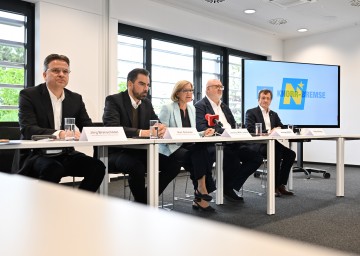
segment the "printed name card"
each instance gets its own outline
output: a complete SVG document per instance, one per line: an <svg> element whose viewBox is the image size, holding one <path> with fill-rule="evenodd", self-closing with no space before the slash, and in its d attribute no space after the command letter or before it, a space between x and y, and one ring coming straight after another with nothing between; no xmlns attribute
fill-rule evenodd
<svg viewBox="0 0 360 256"><path fill-rule="evenodd" d="M294 130L288 129L274 129L271 133L270 135L273 136L279 136L284 137L289 136L293 136L296 134L292 131Z"/></svg>
<svg viewBox="0 0 360 256"><path fill-rule="evenodd" d="M82 141L125 141L128 139L127 138L123 129L123 127L84 127L83 129L79 140Z"/></svg>
<svg viewBox="0 0 360 256"><path fill-rule="evenodd" d="M199 134L195 128L167 128L165 133L164 135L164 139L196 139L200 137Z"/></svg>
<svg viewBox="0 0 360 256"><path fill-rule="evenodd" d="M301 130L301 135L311 135L315 136L320 135L326 135L324 129L320 128L304 128L302 129Z"/></svg>
<svg viewBox="0 0 360 256"><path fill-rule="evenodd" d="M247 129L225 129L221 136L224 137L237 138L241 138L252 137L250 133L249 133Z"/></svg>

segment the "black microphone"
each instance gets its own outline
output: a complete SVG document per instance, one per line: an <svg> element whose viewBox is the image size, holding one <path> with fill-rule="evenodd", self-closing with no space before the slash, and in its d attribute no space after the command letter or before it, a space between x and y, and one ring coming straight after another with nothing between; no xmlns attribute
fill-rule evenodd
<svg viewBox="0 0 360 256"><path fill-rule="evenodd" d="M223 124L221 123L222 122L217 119L213 119L213 121L215 124L221 128L223 127Z"/></svg>

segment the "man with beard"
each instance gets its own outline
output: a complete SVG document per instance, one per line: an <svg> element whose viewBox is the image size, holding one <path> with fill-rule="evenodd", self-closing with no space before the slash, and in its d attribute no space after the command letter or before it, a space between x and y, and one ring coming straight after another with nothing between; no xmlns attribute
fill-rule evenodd
<svg viewBox="0 0 360 256"><path fill-rule="evenodd" d="M127 90L114 95L106 96L103 120L105 126L122 126L127 137L149 137L150 133L149 126L149 120L158 120L158 116L155 113L151 101L146 97L148 93L150 85L150 74L148 70L136 68L128 73L127 80ZM135 201L141 203L147 204L147 195L145 185L145 175L147 168L147 150L135 149L109 148L109 171L114 170L129 174L129 185L134 197ZM180 170L180 167L174 159L161 154L159 154L159 194L161 194L170 182L176 177ZM158 129L158 135L161 139L165 133L166 128L163 124L159 124Z"/></svg>

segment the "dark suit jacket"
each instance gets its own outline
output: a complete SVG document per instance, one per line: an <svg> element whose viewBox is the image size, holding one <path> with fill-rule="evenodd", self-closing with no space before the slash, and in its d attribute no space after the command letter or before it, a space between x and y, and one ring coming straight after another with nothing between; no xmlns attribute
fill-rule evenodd
<svg viewBox="0 0 360 256"><path fill-rule="evenodd" d="M262 131L266 130L265 122L260 108L259 106L254 108L253 108L246 111L245 127L247 128L250 133L255 133L255 123L262 123ZM272 129L275 127L282 127L283 125L277 113L271 110L270 110L269 114L270 118L271 128Z"/></svg>
<svg viewBox="0 0 360 256"><path fill-rule="evenodd" d="M198 131L203 131L207 129L208 128L215 128L216 132L222 134L224 130L224 129L217 126L213 127L208 126L208 123L205 117L206 114L210 114L214 115L215 113L212 107L210 102L207 97L205 97L199 101L195 104L196 112L196 127ZM231 126L232 128L236 128L235 127L236 122L232 113L230 109L226 104L222 103L220 104L221 108L228 122Z"/></svg>
<svg viewBox="0 0 360 256"><path fill-rule="evenodd" d="M139 122L138 127L134 128L132 126L132 113L131 109L133 108L131 102L130 97L127 90L117 94L111 95L106 97L103 118L103 122L105 126L123 126L124 130L127 137L131 137L138 136L140 129L149 130L149 120L158 120L158 117L155 113L152 104L150 100L146 98L142 100L142 102L138 108L139 110L138 115Z"/></svg>
<svg viewBox="0 0 360 256"><path fill-rule="evenodd" d="M49 135L55 133L53 110L49 93L44 83L37 86L25 89L20 92L19 101L19 123L21 131L21 139L31 139L31 136L40 134ZM65 98L62 103L62 123L61 127L63 128L63 122L65 117L74 117L76 125L81 131L85 126L92 126L92 122L86 111L85 105L80 95L64 88ZM20 163L20 170L13 166L13 172L15 172L26 175L31 171L31 162L36 159L36 154L32 153L28 150L21 150Z"/></svg>

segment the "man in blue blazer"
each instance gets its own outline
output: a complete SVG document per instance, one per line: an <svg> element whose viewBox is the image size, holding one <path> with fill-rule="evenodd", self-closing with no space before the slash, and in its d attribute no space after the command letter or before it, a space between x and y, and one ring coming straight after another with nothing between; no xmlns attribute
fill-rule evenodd
<svg viewBox="0 0 360 256"><path fill-rule="evenodd" d="M264 89L259 92L258 96L258 100L259 106L253 108L246 111L246 118L245 123L246 127L250 133L255 133L255 123L262 123L262 131L266 131L269 133L271 133L273 129L281 129L283 125L277 113L269 109L272 99L272 90ZM277 141L275 143L275 196L288 195L293 195L293 192L288 191L285 186L287 184L290 170L295 160L296 154L295 152ZM265 158L267 154L267 148L265 144L257 144L253 147L260 152Z"/></svg>
<svg viewBox="0 0 360 256"><path fill-rule="evenodd" d="M233 143L225 145L224 150L223 168L224 176L224 195L228 200L235 201L240 201L244 200L234 192L239 191L249 176L254 173L263 162L263 158L260 154L253 150L246 143ZM204 115L208 114L215 115L213 114L219 115L219 120L223 125L222 127L218 126L214 127L217 133L222 134L225 128L235 128L236 124L234 117L228 106L221 101L223 90L224 88L220 80L212 79L207 82L206 87L206 96L195 104L196 112L196 126L198 131L202 131L209 127ZM213 158L215 158L215 146L212 146L207 149L212 153Z"/></svg>
<svg viewBox="0 0 360 256"><path fill-rule="evenodd" d="M127 137L149 137L150 133L149 126L149 120L158 120L158 116L155 113L151 101L146 97L148 93L150 85L150 73L144 69L135 69L130 71L127 77L127 90L123 92L106 97L103 118L103 122L105 126L121 126L123 127ZM145 176L147 168L147 157L146 150L133 149L109 148L109 171L129 173L129 185L136 202L147 204L147 195L145 185ZM176 161L169 159L172 158L159 153L159 167L160 171L159 178L159 193L160 195L170 182L176 177L180 170L180 166ZM160 124L158 128L158 136L162 138L167 128L164 125Z"/></svg>
<svg viewBox="0 0 360 256"><path fill-rule="evenodd" d="M45 58L43 75L45 82L37 86L24 89L20 92L19 101L19 121L22 139L30 140L33 135L54 135L59 139L64 139L65 135L64 126L64 118L75 118L76 126L81 130L87 126L94 126L86 110L85 105L80 95L65 88L69 82L70 62L67 56L55 54L51 54ZM20 169L14 168L13 172L51 182L59 183L63 176L70 176L85 177L78 188L94 192L96 192L102 181L105 173L105 166L101 161L74 150L74 148L62 148L60 149L43 149L21 150L20 161ZM80 131L75 131L75 138L80 138Z"/></svg>

